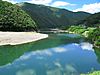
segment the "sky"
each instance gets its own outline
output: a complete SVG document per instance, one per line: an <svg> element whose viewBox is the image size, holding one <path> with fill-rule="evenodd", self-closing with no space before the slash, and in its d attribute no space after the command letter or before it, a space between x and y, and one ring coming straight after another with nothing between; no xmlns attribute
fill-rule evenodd
<svg viewBox="0 0 100 75"><path fill-rule="evenodd" d="M13 3L13 4L23 2L27 2L35 4L41 4L54 7L67 9L74 12L81 11L87 12L90 13L95 13L100 12L100 0L4 0L2 1L7 1Z"/></svg>

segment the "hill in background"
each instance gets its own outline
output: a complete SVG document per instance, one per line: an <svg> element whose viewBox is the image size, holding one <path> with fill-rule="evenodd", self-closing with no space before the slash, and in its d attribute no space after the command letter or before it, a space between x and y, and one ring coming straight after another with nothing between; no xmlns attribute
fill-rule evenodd
<svg viewBox="0 0 100 75"><path fill-rule="evenodd" d="M87 26L92 27L100 26L100 12L93 14L88 17L85 19L79 22L79 24L83 24Z"/></svg>
<svg viewBox="0 0 100 75"><path fill-rule="evenodd" d="M65 9L61 9L53 7L41 5L32 4L28 3L20 3L16 5L20 6L26 13L28 13L31 17L36 23L38 28L57 28L66 27L71 25L78 24L76 23L80 21L83 20L91 15L91 14L84 12L73 12Z"/></svg>

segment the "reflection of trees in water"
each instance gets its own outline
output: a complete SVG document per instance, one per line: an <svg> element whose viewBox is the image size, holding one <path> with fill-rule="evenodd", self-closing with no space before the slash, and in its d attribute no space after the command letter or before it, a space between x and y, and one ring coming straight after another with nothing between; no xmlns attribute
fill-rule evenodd
<svg viewBox="0 0 100 75"><path fill-rule="evenodd" d="M100 64L100 49L96 47L94 49L96 50L94 50L97 57L97 60Z"/></svg>
<svg viewBox="0 0 100 75"><path fill-rule="evenodd" d="M4 65L12 62L17 58L18 58L23 54L25 53L23 52L30 50L32 46L31 42L30 44L19 45L13 46L7 45L9 46L0 46L0 60L3 60L1 61L0 61L0 65ZM26 45L27 45L27 46L26 47Z"/></svg>

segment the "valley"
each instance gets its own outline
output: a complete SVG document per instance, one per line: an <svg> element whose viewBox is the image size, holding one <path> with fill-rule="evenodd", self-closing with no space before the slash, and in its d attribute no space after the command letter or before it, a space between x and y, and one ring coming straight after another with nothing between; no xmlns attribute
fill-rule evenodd
<svg viewBox="0 0 100 75"><path fill-rule="evenodd" d="M48 6L49 5L35 4L30 1L32 0L28 0L31 2L25 1L19 1L17 0L16 3L11 3L11 2L16 0L0 0L0 75L100 75L100 12L91 13L83 11L79 11L75 12L64 8ZM77 5L68 3L66 4L70 6L75 5L76 8L80 3ZM88 8L86 3L83 7L87 7L86 9ZM88 5L90 6L91 5L92 6L92 4ZM92 9L92 8L88 10L88 11ZM41 0L36 0L39 1ZM97 4L96 2L95 5Z"/></svg>

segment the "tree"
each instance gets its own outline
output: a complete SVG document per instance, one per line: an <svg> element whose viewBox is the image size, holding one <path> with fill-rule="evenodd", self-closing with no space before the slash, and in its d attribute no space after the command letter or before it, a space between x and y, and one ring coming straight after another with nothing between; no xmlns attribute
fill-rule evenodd
<svg viewBox="0 0 100 75"><path fill-rule="evenodd" d="M36 24L35 23L28 14L25 13L21 8L16 5L12 4L8 2L0 1L0 30L5 31L31 31L31 30L35 31L36 29Z"/></svg>

